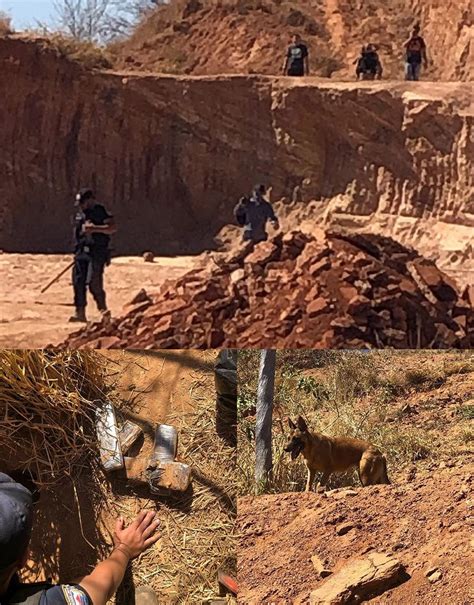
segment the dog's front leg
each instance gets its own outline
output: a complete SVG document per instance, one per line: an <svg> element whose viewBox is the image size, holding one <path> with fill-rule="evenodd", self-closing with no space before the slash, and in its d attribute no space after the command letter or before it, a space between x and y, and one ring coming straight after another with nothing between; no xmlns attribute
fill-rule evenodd
<svg viewBox="0 0 474 605"><path fill-rule="evenodd" d="M321 491L324 492L324 489L327 483L331 473L329 472L324 472L320 480L317 485L316 490L317 492Z"/></svg>
<svg viewBox="0 0 474 605"><path fill-rule="evenodd" d="M315 470L309 469L308 467L308 473L306 487L306 492L307 492L311 491L315 476Z"/></svg>

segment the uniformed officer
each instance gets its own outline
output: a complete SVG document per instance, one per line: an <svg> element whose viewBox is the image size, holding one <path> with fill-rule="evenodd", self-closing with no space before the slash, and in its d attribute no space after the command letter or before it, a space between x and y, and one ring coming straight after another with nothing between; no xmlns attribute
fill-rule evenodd
<svg viewBox="0 0 474 605"><path fill-rule="evenodd" d="M160 535L157 531L159 522L154 511L142 511L131 525L125 526L123 518L117 519L114 536L114 548L108 558L97 565L91 573L75 583L56 585L48 583L21 584L17 574L26 565L28 558L28 548L32 530L33 496L28 489L5 474L0 473L0 604L5 605L104 605L114 595L122 581L129 562L143 552L158 540ZM157 605L158 601L155 594L146 586L143 590L137 589L135 597L135 605Z"/></svg>
<svg viewBox="0 0 474 605"><path fill-rule="evenodd" d="M105 266L110 263L110 236L117 231L113 216L107 211L105 207L97 202L91 189L86 188L80 190L76 197L77 212L75 216L74 227L75 253L72 280L73 280L75 313L69 320L76 322L86 322L87 288L88 286L100 312L106 320L111 316L107 308L103 279Z"/></svg>

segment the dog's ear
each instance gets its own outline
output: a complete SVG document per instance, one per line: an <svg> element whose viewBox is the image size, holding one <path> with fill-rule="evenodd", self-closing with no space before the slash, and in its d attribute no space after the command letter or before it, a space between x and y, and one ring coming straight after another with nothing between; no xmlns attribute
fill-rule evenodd
<svg viewBox="0 0 474 605"><path fill-rule="evenodd" d="M303 432L307 431L308 428L306 422L303 418L302 416L299 416L297 420L297 424L298 428L301 432Z"/></svg>
<svg viewBox="0 0 474 605"><path fill-rule="evenodd" d="M292 430L296 429L296 425L295 424L291 419L292 418L288 417L288 424L290 429Z"/></svg>

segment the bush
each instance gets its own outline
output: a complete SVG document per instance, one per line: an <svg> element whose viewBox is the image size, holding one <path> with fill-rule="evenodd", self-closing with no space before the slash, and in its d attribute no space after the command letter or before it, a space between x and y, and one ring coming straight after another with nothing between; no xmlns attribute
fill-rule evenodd
<svg viewBox="0 0 474 605"><path fill-rule="evenodd" d="M0 36L5 36L9 35L13 33L13 30L11 26L11 18L8 14L3 11L0 11Z"/></svg>

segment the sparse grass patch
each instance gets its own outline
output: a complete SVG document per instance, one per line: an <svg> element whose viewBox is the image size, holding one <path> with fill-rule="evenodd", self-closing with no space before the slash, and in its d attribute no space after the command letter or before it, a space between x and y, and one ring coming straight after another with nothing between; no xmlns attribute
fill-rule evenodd
<svg viewBox="0 0 474 605"><path fill-rule="evenodd" d="M53 32L44 27L38 30L30 30L24 35L34 40L44 48L54 50L59 56L67 58L80 64L89 69L107 69L112 67L108 51L104 48L91 41L79 41L72 37L59 32Z"/></svg>
<svg viewBox="0 0 474 605"><path fill-rule="evenodd" d="M52 47L58 51L63 56L80 63L90 69L103 69L110 68L111 64L104 49L92 42L86 41L78 41L71 37L65 36L59 33L55 33L50 35L48 39Z"/></svg>
<svg viewBox="0 0 474 605"><path fill-rule="evenodd" d="M474 405L468 404L470 405L464 405L459 407L458 409L458 413L463 419L470 420L474 420Z"/></svg>
<svg viewBox="0 0 474 605"><path fill-rule="evenodd" d="M308 365L302 370L290 359L289 352L278 352L273 431L273 476L267 487L268 492L303 491L306 479L306 466L300 458L294 463L284 449L287 442L288 430L286 420L288 416L294 418L301 414L306 420L311 430L332 436L354 437L366 440L380 448L387 458L389 474L392 468L430 457L434 447L434 436L422 428L408 427L397 422L387 422L386 418L392 414L391 401L396 394L439 381L439 374L430 369L393 371L393 376L386 375L393 370L386 352L335 352L318 364L317 378L308 374ZM255 450L255 417L259 351L248 351L239 358L240 417L239 428L239 458L241 493L260 493L261 489L255 483L253 474ZM359 484L357 473L351 472L331 477L330 487Z"/></svg>
<svg viewBox="0 0 474 605"><path fill-rule="evenodd" d="M474 443L474 430L468 428L462 430L460 435L460 439L463 444L470 444Z"/></svg>

